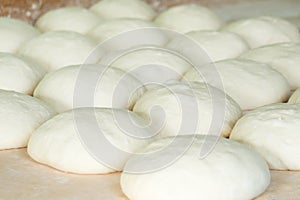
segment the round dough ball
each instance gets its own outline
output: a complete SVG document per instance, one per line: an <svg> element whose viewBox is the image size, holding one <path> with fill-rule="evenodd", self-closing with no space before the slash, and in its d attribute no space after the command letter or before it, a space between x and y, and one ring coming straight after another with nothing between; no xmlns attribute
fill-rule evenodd
<svg viewBox="0 0 300 200"><path fill-rule="evenodd" d="M98 14L100 16L107 19L126 18L130 18L146 20L152 21L151 20L156 16L156 12L152 9L152 7L142 0L102 0L97 3L91 7L91 10Z"/></svg>
<svg viewBox="0 0 300 200"><path fill-rule="evenodd" d="M50 118L55 114L54 110L49 106L43 102L31 96L11 91L0 90L0 149L8 149L26 147L30 136L33 131L37 128L44 122Z"/></svg>
<svg viewBox="0 0 300 200"><path fill-rule="evenodd" d="M40 32L29 24L20 20L4 17L0 17L0 52L4 52L13 53L17 52L17 51L22 44L31 39L39 35L41 33Z"/></svg>
<svg viewBox="0 0 300 200"><path fill-rule="evenodd" d="M213 71L217 70L221 78L225 92L230 96L240 105L243 110L253 109L260 106L275 103L284 102L289 99L290 91L290 87L286 79L278 72L265 64L253 61L241 59L230 59L210 64L201 68L200 73L193 68L185 74L184 78L189 81L208 82L217 88L218 86L214 84L215 77Z"/></svg>
<svg viewBox="0 0 300 200"><path fill-rule="evenodd" d="M284 43L280 44L271 45L251 50L242 55L241 54L241 58L252 60L268 64L276 70L280 72L286 78L290 85L293 91L300 86L300 72L299 74L300 66L300 44L294 43Z"/></svg>
<svg viewBox="0 0 300 200"><path fill-rule="evenodd" d="M135 136L144 137L150 134L149 129L140 129L139 126L143 127L147 125L145 121L137 115L127 110L118 109L96 108L82 108L60 114L49 120L37 129L31 136L28 146L28 154L35 160L40 163L45 164L63 171L84 174L104 174L122 170L125 163L129 157L133 153L143 146L148 144L150 140L140 139L130 136L127 132L130 134L134 133ZM103 150L103 154L110 154L116 158L115 163L120 167L112 166L104 160L99 161L91 152L89 148L89 141L84 141L81 139L83 134L76 123L77 122L84 123L85 127L94 128L95 125L91 119L91 117L95 118L97 123L97 128L114 148L115 148L127 153L120 156L113 155L113 152L109 152L105 147L99 147L99 150ZM127 126L131 128L126 130L119 127L119 123L115 121L115 115L118 115L118 120L126 120L130 118L131 122L135 124L134 126ZM101 140L98 144L102 144ZM85 134L92 134L89 132Z"/></svg>
<svg viewBox="0 0 300 200"><path fill-rule="evenodd" d="M222 23L218 16L211 11L207 8L196 4L186 4L172 7L161 13L154 21L158 26L180 32L181 33L186 33L191 31L202 30L216 30L220 28Z"/></svg>
<svg viewBox="0 0 300 200"><path fill-rule="evenodd" d="M143 84L135 78L129 74L127 74L121 70L113 68L106 68L99 65L84 65L86 66L77 65L75 66L69 66L47 74L39 83L34 92L34 96L52 105L55 110L60 113L74 108L79 105L74 105L75 101L79 102L79 99L73 99L77 92L81 92L77 84L86 84L88 88L96 87L93 96L93 105L84 102L84 104L79 107L97 107L120 108L126 108L131 109L143 91ZM98 83L97 81L94 85L93 80L85 80L90 76L95 76L96 74ZM83 91L87 93L80 95L86 96L90 96L89 91ZM81 78L79 78L79 74L81 74Z"/></svg>
<svg viewBox="0 0 300 200"><path fill-rule="evenodd" d="M23 57L8 53L0 53L0 89L16 91L17 92L32 95L34 89L45 73L44 69L39 66L35 63Z"/></svg>
<svg viewBox="0 0 300 200"><path fill-rule="evenodd" d="M298 88L292 95L289 99L288 103L300 103L300 88Z"/></svg>
<svg viewBox="0 0 300 200"><path fill-rule="evenodd" d="M163 200L180 200L184 199L193 200L205 199L210 200L239 200L252 199L265 191L270 182L270 175L267 164L260 155L241 144L224 138L220 138L213 150L204 159L200 159L199 155L202 145L207 144L213 144L215 140L212 136L207 137L202 135L194 137L192 136L183 136L175 138L178 140L169 150L159 152L155 157L150 155L155 151L159 151L167 148L166 144L170 143L174 138L167 138L153 142L139 152L144 153L146 157L142 158L133 156L127 163L121 176L121 187L123 191L129 199L140 200ZM155 162L160 163L164 160L169 160L176 157L177 159L170 165L153 172L149 172L140 174L130 173L130 166L136 166L150 168ZM194 141L187 151L186 148L186 142ZM181 151L184 154L180 156Z"/></svg>
<svg viewBox="0 0 300 200"><path fill-rule="evenodd" d="M299 135L300 131L300 104L274 104L258 108L245 114L236 124L229 138L245 144L251 147L263 156L268 163L271 169L280 170L300 170L300 139Z"/></svg>
<svg viewBox="0 0 300 200"><path fill-rule="evenodd" d="M226 95L220 90L207 84L195 82L192 82L188 84L180 82L175 82L158 86L150 89L145 92L136 103L133 109L133 111L140 114L149 121L151 120L155 130L159 130L158 137L162 137L178 135L203 134L207 134L213 128L214 132L217 128L221 128L220 132L215 132L213 133L227 137L228 137L235 123L241 115L241 110L238 104L233 99ZM218 122L212 121L213 115L221 117L222 128ZM158 106L162 109L156 113L152 114L153 109ZM183 120L184 117L189 117L189 120ZM215 95L211 96L213 92Z"/></svg>
<svg viewBox="0 0 300 200"><path fill-rule="evenodd" d="M294 25L287 21L279 18L263 16L257 18L243 19L232 22L222 28L224 30L236 33L243 37L247 41L251 48L256 48L261 46L279 43L286 42L300 42L300 37L298 28Z"/></svg>
<svg viewBox="0 0 300 200"><path fill-rule="evenodd" d="M77 33L85 34L90 30L103 21L101 17L94 13L82 7L64 7L62 8L55 9L49 11L40 17L37 21L35 25L36 27L45 32L48 31L56 31L61 30L79 32Z"/></svg>
<svg viewBox="0 0 300 200"><path fill-rule="evenodd" d="M56 70L65 66L72 65L80 64L84 63L96 45L93 41L86 37L78 33L69 31L54 31L52 32L47 32L29 41L22 46L19 50L19 54L30 58L34 60L48 71Z"/></svg>

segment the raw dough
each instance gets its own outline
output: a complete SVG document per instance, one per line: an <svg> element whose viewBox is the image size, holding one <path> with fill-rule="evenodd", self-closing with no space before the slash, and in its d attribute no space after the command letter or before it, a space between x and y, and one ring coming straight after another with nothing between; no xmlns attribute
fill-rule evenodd
<svg viewBox="0 0 300 200"><path fill-rule="evenodd" d="M300 139L299 135L300 131L300 104L285 104L275 104L262 107L247 113L238 121L233 130L230 137L232 139L246 144L261 154L268 163L271 169L282 170L300 170Z"/></svg>
<svg viewBox="0 0 300 200"><path fill-rule="evenodd" d="M191 136L185 136L177 137L178 142L165 151L161 152L155 156L151 156L152 152L168 148L166 145L175 138L169 138L155 141L139 152L150 155L143 158L133 156L127 163L121 176L121 185L123 192L127 195L129 199L140 200L181 200L185 199L192 200L198 200L202 199L209 200L239 200L252 199L265 191L270 182L270 174L266 163L261 156L243 145L227 139L220 138L218 142L210 154L203 159L199 159L199 153L203 144L214 143L214 139L210 136L207 138L202 135L192 139ZM173 158L178 157L171 165L162 168L157 171L139 174L127 173L131 166L136 165L141 167L144 166L148 167L154 164ZM194 140L193 143L186 152L185 146L186 140ZM179 152L185 152L180 156Z"/></svg>
<svg viewBox="0 0 300 200"><path fill-rule="evenodd" d="M298 88L292 95L289 99L288 103L300 103L300 88Z"/></svg>
<svg viewBox="0 0 300 200"><path fill-rule="evenodd" d="M185 74L184 78L189 81L197 81L201 82L210 81L209 83L216 87L219 86L212 84L215 78L212 72L216 69L220 75L223 83L225 92L235 100L240 105L243 110L253 109L257 107L273 103L283 102L289 99L290 91L290 87L287 81L280 73L273 69L268 65L253 61L242 59L230 59L228 60L220 61L213 64L209 64L200 70L201 74L193 68Z"/></svg>
<svg viewBox="0 0 300 200"><path fill-rule="evenodd" d="M52 117L55 113L53 109L49 106L43 102L31 96L15 92L3 90L0 90L0 149L8 149L15 148L26 147L31 133L45 121Z"/></svg>

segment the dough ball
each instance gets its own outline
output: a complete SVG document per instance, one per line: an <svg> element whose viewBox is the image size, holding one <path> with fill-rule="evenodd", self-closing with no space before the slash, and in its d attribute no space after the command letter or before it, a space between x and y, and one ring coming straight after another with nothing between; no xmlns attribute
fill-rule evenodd
<svg viewBox="0 0 300 200"><path fill-rule="evenodd" d="M49 11L40 17L37 21L35 25L36 27L45 32L48 31L59 31L57 30L72 31L77 32L83 34L85 34L90 30L104 20L96 14L84 8L80 7L64 7L62 8L55 9Z"/></svg>
<svg viewBox="0 0 300 200"><path fill-rule="evenodd" d="M113 68L106 68L99 65L77 65L75 66L69 66L50 73L45 76L38 85L34 92L34 96L50 104L58 112L63 112L76 107L90 107L127 108L130 110L143 91L142 83L137 80L137 79L121 70ZM91 98L92 102L84 102L76 98L80 98L77 93L80 92L84 92L79 95L85 97L87 96ZM86 87L86 91L81 91L82 87ZM94 96L89 96L91 92ZM96 83L95 81L93 77L96 78ZM78 104L83 102L83 105ZM77 105L73 104L77 102ZM78 89L79 85L81 88ZM89 77L92 77L90 80Z"/></svg>
<svg viewBox="0 0 300 200"><path fill-rule="evenodd" d="M300 103L300 88L298 88L292 95L289 99L288 103Z"/></svg>
<svg viewBox="0 0 300 200"><path fill-rule="evenodd" d="M13 53L17 52L17 51L22 44L31 39L39 35L41 33L40 32L29 24L20 20L4 17L0 17L0 52L4 52Z"/></svg>
<svg viewBox="0 0 300 200"><path fill-rule="evenodd" d="M286 42L300 42L300 37L298 28L294 25L287 21L279 18L264 16L256 18L243 19L232 22L222 28L224 30L236 33L240 35L247 41L251 48L256 48L261 46L279 43Z"/></svg>
<svg viewBox="0 0 300 200"><path fill-rule="evenodd" d="M184 78L189 81L207 82L218 88L218 85L214 81L216 80L215 73L216 69L219 74L222 81L225 93L232 97L241 107L244 110L253 109L257 107L273 103L283 102L289 99L290 91L290 87L287 81L280 73L273 69L268 65L253 61L242 59L231 59L217 62L213 64L209 64L201 68L198 72L193 68L185 74ZM223 89L220 86L219 89Z"/></svg>
<svg viewBox="0 0 300 200"><path fill-rule="evenodd" d="M158 140L143 148L140 152L145 154L144 158L132 156L127 163L121 176L121 187L123 191L129 199L140 200L180 200L184 199L193 200L205 199L210 200L239 200L252 199L265 191L270 182L270 174L266 163L261 156L243 145L227 139L220 138L213 150L204 159L200 159L199 155L202 145L207 144L214 145L215 139L210 136L208 137L201 135L194 137L190 136L175 137L178 141L171 147L166 147L166 144L171 142L175 138L169 138ZM138 174L127 172L131 166L136 166L149 168L153 165L173 158L177 158L170 166L165 166L157 171ZM193 141L192 145L186 151L186 142ZM155 157L150 154L156 151ZM184 153L180 157L180 153Z"/></svg>
<svg viewBox="0 0 300 200"><path fill-rule="evenodd" d="M280 170L300 170L300 139L299 135L300 131L300 104L286 104L282 103L280 104L274 104L261 107L247 113L238 121L233 130L229 138L245 144L252 148L263 156L268 163L271 169Z"/></svg>
<svg viewBox="0 0 300 200"><path fill-rule="evenodd" d="M32 95L34 89L45 73L44 69L39 66L35 63L23 57L8 53L0 53L0 89L6 90L10 90L25 94Z"/></svg>
<svg viewBox="0 0 300 200"><path fill-rule="evenodd" d="M133 109L133 111L140 114L153 123L153 129L159 131L158 137L162 137L178 135L203 134L207 134L211 129L216 134L228 137L232 128L241 115L241 110L238 104L233 99L226 95L220 90L207 84L195 82L188 83L174 82L152 88L146 91L136 103ZM154 112L158 106L160 110Z"/></svg>
<svg viewBox="0 0 300 200"><path fill-rule="evenodd" d="M286 78L290 85L293 91L300 86L300 72L299 74L300 66L300 44L294 43L284 43L280 44L277 44L263 47L251 50L242 55L241 58L243 58L252 60L268 64L276 70L280 72Z"/></svg>
<svg viewBox="0 0 300 200"><path fill-rule="evenodd" d="M82 108L60 114L49 120L41 126L33 133L28 145L28 153L33 159L40 163L45 164L63 171L84 174L104 174L122 170L125 163L131 154L143 146L149 143L150 140L137 138L133 137L128 134L135 134L136 137L144 137L151 134L150 129L143 129L139 128L147 125L145 121L134 113L127 110L119 109L95 108ZM108 154L115 157L114 162L117 166L112 166L105 160L99 160L95 158L96 155L91 154L92 150L88 149L91 142L95 143L95 141L82 140L84 134L96 134L91 132L83 133L79 126L83 122L86 129L94 128L93 118L97 121L96 128L97 134L103 134L109 144L118 149L127 153L120 155L115 155L105 147L99 147L99 150L103 150L102 154ZM125 124L129 129L123 129L115 118L116 114L119 120L134 123L129 125ZM103 144L103 141L99 141L98 145Z"/></svg>
<svg viewBox="0 0 300 200"><path fill-rule="evenodd" d="M0 90L0 150L7 149L26 147L30 136L33 131L37 128L45 121L52 117L55 113L53 109L49 106L43 102L31 96L11 91Z"/></svg>
<svg viewBox="0 0 300 200"><path fill-rule="evenodd" d="M80 64L84 63L96 45L93 41L86 37L78 33L69 31L54 31L52 32L47 32L31 40L23 45L19 50L19 54L26 56L34 60L48 71L56 70L65 66L72 65Z"/></svg>
<svg viewBox="0 0 300 200"><path fill-rule="evenodd" d="M152 7L142 0L102 0L97 3L91 7L91 10L98 14L100 16L107 19L126 18L130 18L146 20L152 21L151 20L156 16L156 12L152 9Z"/></svg>
<svg viewBox="0 0 300 200"><path fill-rule="evenodd" d="M170 29L182 33L186 33L191 31L202 30L216 30L220 28L222 22L219 17L207 8L196 4L186 4L172 7L163 12L156 18L154 22L161 27Z"/></svg>

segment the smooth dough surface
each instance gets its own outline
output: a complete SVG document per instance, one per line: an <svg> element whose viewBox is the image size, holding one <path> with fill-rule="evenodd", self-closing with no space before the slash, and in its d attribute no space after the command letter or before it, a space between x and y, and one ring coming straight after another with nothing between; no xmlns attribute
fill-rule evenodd
<svg viewBox="0 0 300 200"><path fill-rule="evenodd" d="M50 106L39 100L31 96L15 92L3 90L0 90L0 149L8 149L26 147L31 134L38 127L45 121L55 115L54 110Z"/></svg>
<svg viewBox="0 0 300 200"><path fill-rule="evenodd" d="M300 136L299 138L300 130L300 104L285 104L274 104L258 108L245 114L236 124L231 134L230 138L239 142L246 144L261 154L268 163L271 169L282 170L300 170Z"/></svg>
<svg viewBox="0 0 300 200"><path fill-rule="evenodd" d="M193 140L188 136L180 136L176 138L178 141L166 151L162 151L154 156L147 156L147 154L163 149L167 149L166 145L175 138L168 138L156 141L145 147L139 152L146 154L145 158L141 158L133 156L127 163L121 176L121 186L123 191L129 199L140 200L180 200L184 199L193 200L205 199L214 200L239 200L252 199L265 191L270 182L270 174L266 163L261 156L243 145L227 139L220 138L213 150L203 159L199 159L199 153L203 144L214 144L214 138L201 135L195 137L192 144L186 152L185 149L186 140ZM145 166L148 168L154 163L158 163L164 160L169 160L178 156L178 159L168 166L164 166L158 171L139 174L127 173L132 165ZM181 152L185 152L180 156Z"/></svg>
<svg viewBox="0 0 300 200"><path fill-rule="evenodd" d="M294 92L289 99L288 103L300 103L300 88L299 88L295 91Z"/></svg>
<svg viewBox="0 0 300 200"><path fill-rule="evenodd" d="M244 110L253 109L257 107L273 103L283 102L289 99L290 91L290 87L285 77L268 65L250 60L240 59L230 59L217 62L213 64L209 64L197 71L193 68L185 74L184 79L188 81L192 81L207 82L216 87L219 87L214 82L216 78L214 71L218 72L224 88L225 93L232 97L241 107Z"/></svg>
<svg viewBox="0 0 300 200"><path fill-rule="evenodd" d="M240 35L247 41L251 48L256 48L261 46L274 44L278 43L289 42L300 42L300 36L298 28L294 25L287 21L283 19L273 17L263 16L262 17L245 19L238 20L230 23L223 27L223 30L232 32L236 33Z"/></svg>

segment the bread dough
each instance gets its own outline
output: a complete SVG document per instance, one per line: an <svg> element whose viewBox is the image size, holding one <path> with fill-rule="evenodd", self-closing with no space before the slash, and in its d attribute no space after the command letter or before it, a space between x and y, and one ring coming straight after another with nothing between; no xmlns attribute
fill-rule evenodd
<svg viewBox="0 0 300 200"><path fill-rule="evenodd" d="M232 128L241 115L241 110L238 104L233 99L226 95L220 90L204 83L192 82L188 84L179 82L174 82L155 87L150 89L144 93L134 106L133 111L140 114L152 122L153 128L159 132L157 137L162 137L178 135L203 134L208 134L206 133L221 135L228 138ZM212 122L213 115L221 116L221 127L217 129L219 125L217 120ZM158 106L162 109L153 114L153 109ZM211 125L216 132L209 133L210 127ZM213 92L217 95L212 96ZM212 98L215 98L213 102Z"/></svg>
<svg viewBox="0 0 300 200"><path fill-rule="evenodd" d="M174 138L168 138L156 141L145 147L139 152L146 154L144 158L132 156L127 163L121 176L121 187L123 191L129 199L140 200L151 200L155 199L172 200L180 200L184 199L193 200L205 199L214 200L239 200L252 199L265 191L270 182L270 175L267 164L260 155L241 144L221 137L215 147L209 155L203 159L199 159L199 153L204 143L213 143L214 141L210 135L207 139L204 135L200 135L193 139L193 143L186 152L183 144L194 136L185 136L177 137L178 142L167 150L161 152L155 156L151 156L151 153L166 148L166 143L169 143ZM157 171L140 174L127 173L131 166L150 166L163 160L178 156L178 152L185 152L169 166L165 166Z"/></svg>
<svg viewBox="0 0 300 200"><path fill-rule="evenodd" d="M41 16L37 21L35 25L36 27L45 32L48 31L59 31L57 30L74 31L83 34L85 34L90 30L104 20L101 17L94 13L82 7L64 7L52 10L51 10Z"/></svg>
<svg viewBox="0 0 300 200"><path fill-rule="evenodd" d="M24 43L29 40L39 35L40 33L39 31L30 25L23 21L15 19L4 17L0 17L0 44L1 44L0 48L0 52L4 52L13 53L17 52L18 48Z"/></svg>
<svg viewBox="0 0 300 200"><path fill-rule="evenodd" d="M82 107L94 107L132 108L135 102L143 92L143 85L135 78L121 70L113 68L109 68L104 72L105 68L98 65L87 65L83 66L77 65L75 66L69 66L47 74L41 81L34 92L34 96L50 104L58 112L64 112L77 106ZM88 91L84 91L76 90L77 84L81 84L83 82L90 88L96 87L94 92L93 90L93 105L88 104L86 105L73 105L77 102L74 98L77 92L86 92L81 94L83 96L89 96ZM77 80L80 73L88 76L91 74L95 74L98 81L94 85L93 81L83 79Z"/></svg>
<svg viewBox="0 0 300 200"><path fill-rule="evenodd" d="M288 81L293 91L300 86L300 75L299 71L300 67L300 44L294 43L284 43L280 44L271 45L251 50L242 55L241 58L248 59L268 64L276 70L280 72Z"/></svg>
<svg viewBox="0 0 300 200"><path fill-rule="evenodd" d="M216 87L219 87L213 83L215 78L212 70L216 68L221 77L225 92L235 100L240 105L243 110L253 109L257 107L269 104L287 101L290 94L290 87L287 81L280 73L273 69L268 65L253 61L242 59L231 59L229 60L220 61L213 64L209 64L200 70L201 74L193 68L185 74L184 78L189 81L197 81L201 82L210 81L209 83Z"/></svg>
<svg viewBox="0 0 300 200"><path fill-rule="evenodd" d="M33 97L23 94L11 91L0 90L0 149L10 149L15 148L26 147L31 133L45 121L52 117L55 113L53 109L48 105L41 101Z"/></svg>
<svg viewBox="0 0 300 200"><path fill-rule="evenodd" d="M86 37L78 33L73 32L69 31L55 31L51 32L47 32L31 40L23 45L19 50L19 54L26 56L34 60L48 71L56 70L65 66L72 65L80 64L84 63L96 45L93 41Z"/></svg>
<svg viewBox="0 0 300 200"><path fill-rule="evenodd" d="M196 4L186 4L172 7L163 12L156 18L154 22L161 27L170 29L182 33L186 33L191 31L202 30L215 30L219 29L222 23L219 17L207 8Z"/></svg>
<svg viewBox="0 0 300 200"><path fill-rule="evenodd" d="M95 12L100 16L107 19L126 18L131 18L138 19L147 20L151 21L156 15L155 11L152 8L152 7L142 0L102 0L97 3L91 7L91 10Z"/></svg>
<svg viewBox="0 0 300 200"><path fill-rule="evenodd" d="M10 90L26 94L32 95L34 89L45 73L42 67L31 61L23 57L8 53L0 53L0 89L6 90Z"/></svg>
<svg viewBox="0 0 300 200"><path fill-rule="evenodd" d="M289 99L288 103L300 103L300 88L298 88L291 96Z"/></svg>
<svg viewBox="0 0 300 200"><path fill-rule="evenodd" d="M151 134L149 134L148 129L143 129L139 128L147 125L144 120L134 113L124 109L92 108L82 108L63 113L56 116L42 125L33 133L28 145L28 152L31 157L38 162L48 165L63 171L84 174L104 174L122 170L125 163L129 156L138 149L150 142L150 140L137 138L127 135L134 133L136 137L144 137ZM78 120L81 120L85 127L89 128L94 126L90 116L95 117L99 129L111 145L127 153L118 157L104 147L98 149L103 149L103 153L108 154L118 160L115 161L120 168L111 167L105 160L97 160L90 150L87 142L83 143L82 136L79 136L80 132ZM118 120L128 120L124 118L130 118L131 122L137 127L130 126L130 129L125 130L121 127L119 122L115 120L115 115L118 115ZM80 119L75 120L79 115Z"/></svg>
<svg viewBox="0 0 300 200"><path fill-rule="evenodd" d="M300 140L299 135L300 129L300 125L299 121L300 117L300 104L281 104L275 104L262 107L247 113L238 121L233 130L230 137L232 139L246 144L261 154L268 163L271 169L282 170L300 170Z"/></svg>
<svg viewBox="0 0 300 200"><path fill-rule="evenodd" d="M283 19L273 17L263 16L262 17L243 19L232 22L223 27L223 30L232 32L236 33L240 35L247 41L251 48L256 48L261 46L279 43L286 42L299 42L300 38L299 31L297 27L289 22Z"/></svg>

